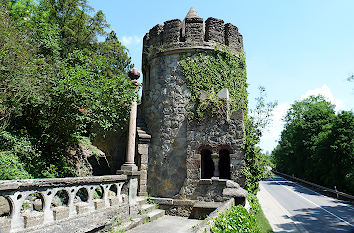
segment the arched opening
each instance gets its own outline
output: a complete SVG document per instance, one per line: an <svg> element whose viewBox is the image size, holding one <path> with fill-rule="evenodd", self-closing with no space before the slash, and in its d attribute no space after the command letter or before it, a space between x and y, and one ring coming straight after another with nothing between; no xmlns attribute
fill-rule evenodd
<svg viewBox="0 0 354 233"><path fill-rule="evenodd" d="M65 190L58 190L53 198L51 205L51 207L68 206L69 200L69 195L67 191Z"/></svg>
<svg viewBox="0 0 354 233"><path fill-rule="evenodd" d="M104 190L103 187L99 186L95 189L95 190L93 194L93 198L96 199L103 199L104 194Z"/></svg>
<svg viewBox="0 0 354 233"><path fill-rule="evenodd" d="M79 189L76 194L74 202L87 202L88 200L88 192L86 188L83 187Z"/></svg>
<svg viewBox="0 0 354 233"><path fill-rule="evenodd" d="M201 178L204 179L211 179L212 176L213 178L214 173L214 169L215 169L213 161L211 156L212 154L211 150L207 149L202 149L201 152Z"/></svg>
<svg viewBox="0 0 354 233"><path fill-rule="evenodd" d="M0 220L3 217L9 218L11 216L13 207L12 204L11 200L8 197L0 196Z"/></svg>
<svg viewBox="0 0 354 233"><path fill-rule="evenodd" d="M229 150L225 149L223 149L219 151L219 165L218 163L219 169L219 178L222 179L230 179L230 154Z"/></svg>

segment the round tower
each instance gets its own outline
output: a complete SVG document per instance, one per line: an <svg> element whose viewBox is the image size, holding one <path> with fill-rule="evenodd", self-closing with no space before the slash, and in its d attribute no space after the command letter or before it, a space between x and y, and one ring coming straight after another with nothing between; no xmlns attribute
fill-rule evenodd
<svg viewBox="0 0 354 233"><path fill-rule="evenodd" d="M207 190L200 187L201 180L208 180L215 175L216 165L211 164L215 154L221 159L221 153L226 153L229 159L223 160L229 167L221 178L234 180L242 185L244 181L241 172L244 166L244 158L241 149L243 137L243 112L233 113L231 119L226 119L206 122L202 125L196 125L188 120L188 106L190 99L190 91L186 84L186 79L179 63L185 54L193 54L213 50L219 45L226 46L234 53L238 53L243 50L242 35L238 32L238 28L230 23L224 24L224 20L209 18L204 22L192 7L183 21L176 19L170 20L155 26L144 36L142 60L143 83L142 100L142 115L151 134L151 140L149 148L148 169L148 192L153 196L167 197L186 196L192 198L196 198ZM209 162L205 158L210 157Z"/></svg>

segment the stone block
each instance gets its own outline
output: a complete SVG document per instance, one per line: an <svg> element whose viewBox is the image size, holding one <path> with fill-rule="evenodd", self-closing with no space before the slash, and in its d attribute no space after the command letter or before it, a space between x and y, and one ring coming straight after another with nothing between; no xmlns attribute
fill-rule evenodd
<svg viewBox="0 0 354 233"><path fill-rule="evenodd" d="M140 170L140 179L142 180L146 180L147 178L147 171L146 170L142 170L141 172Z"/></svg>
<svg viewBox="0 0 354 233"><path fill-rule="evenodd" d="M35 199L33 202L33 209L37 211L39 211L43 209L43 207L42 200L40 199Z"/></svg>
<svg viewBox="0 0 354 233"><path fill-rule="evenodd" d="M146 144L138 144L138 153L142 155L147 155L148 153L148 145Z"/></svg>
<svg viewBox="0 0 354 233"><path fill-rule="evenodd" d="M190 200L184 199L186 200L178 199L173 199L173 204L177 206L192 206L194 205L196 201L194 200Z"/></svg>
<svg viewBox="0 0 354 233"><path fill-rule="evenodd" d="M226 183L226 187L229 188L236 188L236 189L240 188L240 185L237 183L231 180L227 180Z"/></svg>
<svg viewBox="0 0 354 233"><path fill-rule="evenodd" d="M28 228L40 225L44 222L43 221L44 217L43 212L33 211L25 211L24 215L23 213L24 221L25 228Z"/></svg>
<svg viewBox="0 0 354 233"><path fill-rule="evenodd" d="M128 192L129 198L129 204L131 205L135 205L136 203L137 194L138 184L138 179L134 178L131 178L129 181L129 194Z"/></svg>
<svg viewBox="0 0 354 233"><path fill-rule="evenodd" d="M10 215L10 211L11 211L9 203L5 197L0 196L0 216L6 215Z"/></svg>
<svg viewBox="0 0 354 233"><path fill-rule="evenodd" d="M140 181L140 185L146 185L147 184L147 180L145 179L141 179Z"/></svg>
<svg viewBox="0 0 354 233"><path fill-rule="evenodd" d="M206 41L212 41L224 44L225 37L224 34L224 21L222 20L210 17L206 20L205 25L205 37Z"/></svg>
<svg viewBox="0 0 354 233"><path fill-rule="evenodd" d="M142 161L139 161L143 164L147 164L148 162L148 154L141 154L141 159L140 160Z"/></svg>
<svg viewBox="0 0 354 233"><path fill-rule="evenodd" d="M11 228L11 219L6 217L0 217L0 232L5 233L9 233Z"/></svg>
<svg viewBox="0 0 354 233"><path fill-rule="evenodd" d="M89 211L89 207L88 203L87 203L82 202L78 203L74 206L76 206L76 210L78 215L85 213Z"/></svg>
<svg viewBox="0 0 354 233"><path fill-rule="evenodd" d="M115 206L120 204L119 198L117 197L109 197L109 200L110 206Z"/></svg>
<svg viewBox="0 0 354 233"><path fill-rule="evenodd" d="M105 208L105 203L103 199L95 199L94 201L93 199L94 206L96 210L103 209Z"/></svg>
<svg viewBox="0 0 354 233"><path fill-rule="evenodd" d="M189 167L191 169L199 169L201 165L201 161L198 159L188 159L187 162L187 167Z"/></svg>
<svg viewBox="0 0 354 233"><path fill-rule="evenodd" d="M149 199L161 205L172 205L173 203L173 199L169 198L160 198L152 197Z"/></svg>
<svg viewBox="0 0 354 233"><path fill-rule="evenodd" d="M241 198L247 198L248 194L249 193L245 190L241 188L226 188L224 189L223 190L223 196L227 196L237 198L243 197Z"/></svg>
<svg viewBox="0 0 354 233"><path fill-rule="evenodd" d="M225 99L228 100L229 98L229 92L227 88L224 88L217 93L217 97L221 99Z"/></svg>
<svg viewBox="0 0 354 233"><path fill-rule="evenodd" d="M69 216L69 207L63 206L57 206L59 207L55 207L53 208L53 212L54 220L56 221L70 217Z"/></svg>
<svg viewBox="0 0 354 233"><path fill-rule="evenodd" d="M199 169L187 169L187 177L190 179L200 179L200 176Z"/></svg>
<svg viewBox="0 0 354 233"><path fill-rule="evenodd" d="M139 191L142 192L147 192L147 187L145 186L140 186L140 187Z"/></svg>
<svg viewBox="0 0 354 233"><path fill-rule="evenodd" d="M199 184L204 185L211 185L212 184L212 180L210 179L201 179L200 181L199 179Z"/></svg>

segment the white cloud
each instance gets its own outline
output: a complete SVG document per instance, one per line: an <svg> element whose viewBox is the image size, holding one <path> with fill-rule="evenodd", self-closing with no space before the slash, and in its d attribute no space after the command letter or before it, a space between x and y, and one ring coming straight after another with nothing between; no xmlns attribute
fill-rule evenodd
<svg viewBox="0 0 354 233"><path fill-rule="evenodd" d="M123 45L127 46L131 45L135 45L141 43L142 41L142 37L134 36L124 36L123 35L122 40Z"/></svg>
<svg viewBox="0 0 354 233"><path fill-rule="evenodd" d="M341 100L334 98L332 93L329 87L325 84L321 87L316 89L310 90L308 90L302 97L301 95L301 99L304 99L310 96L314 96L321 95L325 97L327 101L331 102L331 103L336 105L336 110L341 109L343 109L344 105L344 102Z"/></svg>
<svg viewBox="0 0 354 233"><path fill-rule="evenodd" d="M272 113L273 114L270 125L266 128L261 139L260 146L263 150L271 152L276 146L279 139L285 123L282 119L284 118L288 110L292 105L289 103L283 103L276 106ZM325 83L322 87L312 90L308 90L305 94L301 96L301 100L313 95L315 96L320 95L325 96L326 100L336 105L336 110L343 109L344 105L344 101L334 98L334 97L329 87Z"/></svg>

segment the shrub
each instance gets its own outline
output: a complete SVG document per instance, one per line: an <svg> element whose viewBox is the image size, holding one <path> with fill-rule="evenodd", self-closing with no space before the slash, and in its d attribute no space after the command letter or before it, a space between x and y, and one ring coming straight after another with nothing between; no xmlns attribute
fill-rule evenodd
<svg viewBox="0 0 354 233"><path fill-rule="evenodd" d="M20 162L17 156L15 155L10 151L2 151L4 152L0 152L0 180L24 179L29 179L33 177L24 169L24 165Z"/></svg>
<svg viewBox="0 0 354 233"><path fill-rule="evenodd" d="M246 232L255 233L261 232L257 225L256 226L256 221L254 217L248 213L246 209L242 206L232 206L231 208L226 211L222 213L220 213L218 217L214 219L214 223L215 225L211 227L211 232L216 233L224 233L243 232L248 233Z"/></svg>

